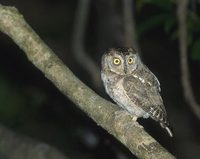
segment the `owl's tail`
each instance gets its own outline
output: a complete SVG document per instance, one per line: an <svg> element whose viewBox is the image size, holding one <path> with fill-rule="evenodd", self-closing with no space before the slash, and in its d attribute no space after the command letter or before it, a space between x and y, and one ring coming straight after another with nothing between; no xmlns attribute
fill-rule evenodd
<svg viewBox="0 0 200 159"><path fill-rule="evenodd" d="M164 130L165 128L170 137L174 137L173 136L172 130L168 127L170 126L168 126L164 123L160 123L160 124L162 128L163 126Z"/></svg>

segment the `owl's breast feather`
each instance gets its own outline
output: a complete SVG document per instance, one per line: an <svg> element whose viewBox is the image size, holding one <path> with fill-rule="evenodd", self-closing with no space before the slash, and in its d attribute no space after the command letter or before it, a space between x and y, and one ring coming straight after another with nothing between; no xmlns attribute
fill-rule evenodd
<svg viewBox="0 0 200 159"><path fill-rule="evenodd" d="M135 115L138 117L142 117L146 116L147 119L146 113L140 108L141 107L135 105L134 101L131 100L126 93L126 92L123 86L123 82L124 78L119 78L112 76L113 77L107 76L103 73L102 72L101 77L104 83L105 89L107 93L117 104L118 105L123 109L129 112L130 114Z"/></svg>

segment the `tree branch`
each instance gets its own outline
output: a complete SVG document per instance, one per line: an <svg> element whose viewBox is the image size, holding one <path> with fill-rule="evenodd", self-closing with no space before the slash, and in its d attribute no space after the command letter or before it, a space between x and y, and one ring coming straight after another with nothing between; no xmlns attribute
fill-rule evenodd
<svg viewBox="0 0 200 159"><path fill-rule="evenodd" d="M43 41L39 37L24 20L22 15L13 7L7 7L0 5L0 30L6 34L13 39L18 46L24 51L28 58L38 69L42 71L47 78L66 96L72 101L81 109L91 117L97 124L101 126L114 136L120 141L135 155L139 158L150 159L148 158L157 159L171 159L175 158L165 149L153 138L148 134L144 130L144 129L138 126L137 123L130 125L132 126L127 127L127 123L133 122L131 117L125 113L119 118L115 117L115 112L119 110L117 106L109 102L98 95L78 79L63 63Z"/></svg>
<svg viewBox="0 0 200 159"><path fill-rule="evenodd" d="M188 0L178 0L177 7L178 28L179 34L179 41L180 57L180 61L181 73L182 77L181 78L184 96L186 101L189 105L194 114L200 119L200 105L196 102L192 88L190 79L190 75L187 57L187 26L186 21L187 13Z"/></svg>
<svg viewBox="0 0 200 159"><path fill-rule="evenodd" d="M86 27L88 16L89 11L90 7L90 1L92 0L79 0L78 3L77 11L76 13L74 25L74 31L72 39L72 49L74 53L74 56L77 61L80 65L82 67L89 73L92 79L93 84L98 88L100 88L101 82L100 75L100 71L98 67L95 63L87 54L84 48L84 35Z"/></svg>
<svg viewBox="0 0 200 159"><path fill-rule="evenodd" d="M123 6L124 23L125 40L125 45L128 47L134 47L139 53L140 51L140 50L137 38L136 28L135 23L135 19L133 14L134 12L133 8L134 0L122 0Z"/></svg>
<svg viewBox="0 0 200 159"><path fill-rule="evenodd" d="M5 158L12 159L56 159L54 158L61 159L68 159L64 155L54 148L44 143L38 142L31 139L30 138L15 134L1 125L0 126L0 150L1 154L5 156ZM2 158L1 155L0 158Z"/></svg>

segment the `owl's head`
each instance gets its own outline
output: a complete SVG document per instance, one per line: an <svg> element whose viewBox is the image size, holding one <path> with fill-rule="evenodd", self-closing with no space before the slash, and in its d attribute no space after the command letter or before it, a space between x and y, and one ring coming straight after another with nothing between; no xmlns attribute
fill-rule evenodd
<svg viewBox="0 0 200 159"><path fill-rule="evenodd" d="M102 57L102 70L105 71L110 71L120 75L131 74L137 67L140 62L140 59L138 55L134 49L132 48L112 48L108 50L107 50L103 56Z"/></svg>

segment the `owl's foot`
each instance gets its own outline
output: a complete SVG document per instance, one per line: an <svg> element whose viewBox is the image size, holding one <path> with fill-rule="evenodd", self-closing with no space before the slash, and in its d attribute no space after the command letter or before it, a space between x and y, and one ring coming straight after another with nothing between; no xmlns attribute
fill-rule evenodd
<svg viewBox="0 0 200 159"><path fill-rule="evenodd" d="M125 110L121 109L119 111L118 109L115 113L115 118L120 118L124 116L130 116L130 113Z"/></svg>
<svg viewBox="0 0 200 159"><path fill-rule="evenodd" d="M115 112L115 119L118 120L116 119L121 119L123 117L127 116L130 118L128 119L132 118L130 119L132 120L128 120L128 123L126 119L125 123L126 122L125 126L126 128L124 129L128 130L130 128L128 127L135 126L136 126L140 128L142 128L144 127L137 122L138 117L134 115L131 114L125 110L122 109Z"/></svg>
<svg viewBox="0 0 200 159"><path fill-rule="evenodd" d="M134 115L131 115L133 123L132 121L132 123L136 126L140 128L142 128L144 127L137 122L138 117Z"/></svg>
<svg viewBox="0 0 200 159"><path fill-rule="evenodd" d="M137 127L143 129L143 125L142 127L137 121L130 121L126 123L124 129L125 129L125 133L127 133L131 128L132 127Z"/></svg>
<svg viewBox="0 0 200 159"><path fill-rule="evenodd" d="M131 115L132 119L132 121L135 121L133 122L137 121L138 117L136 116Z"/></svg>

